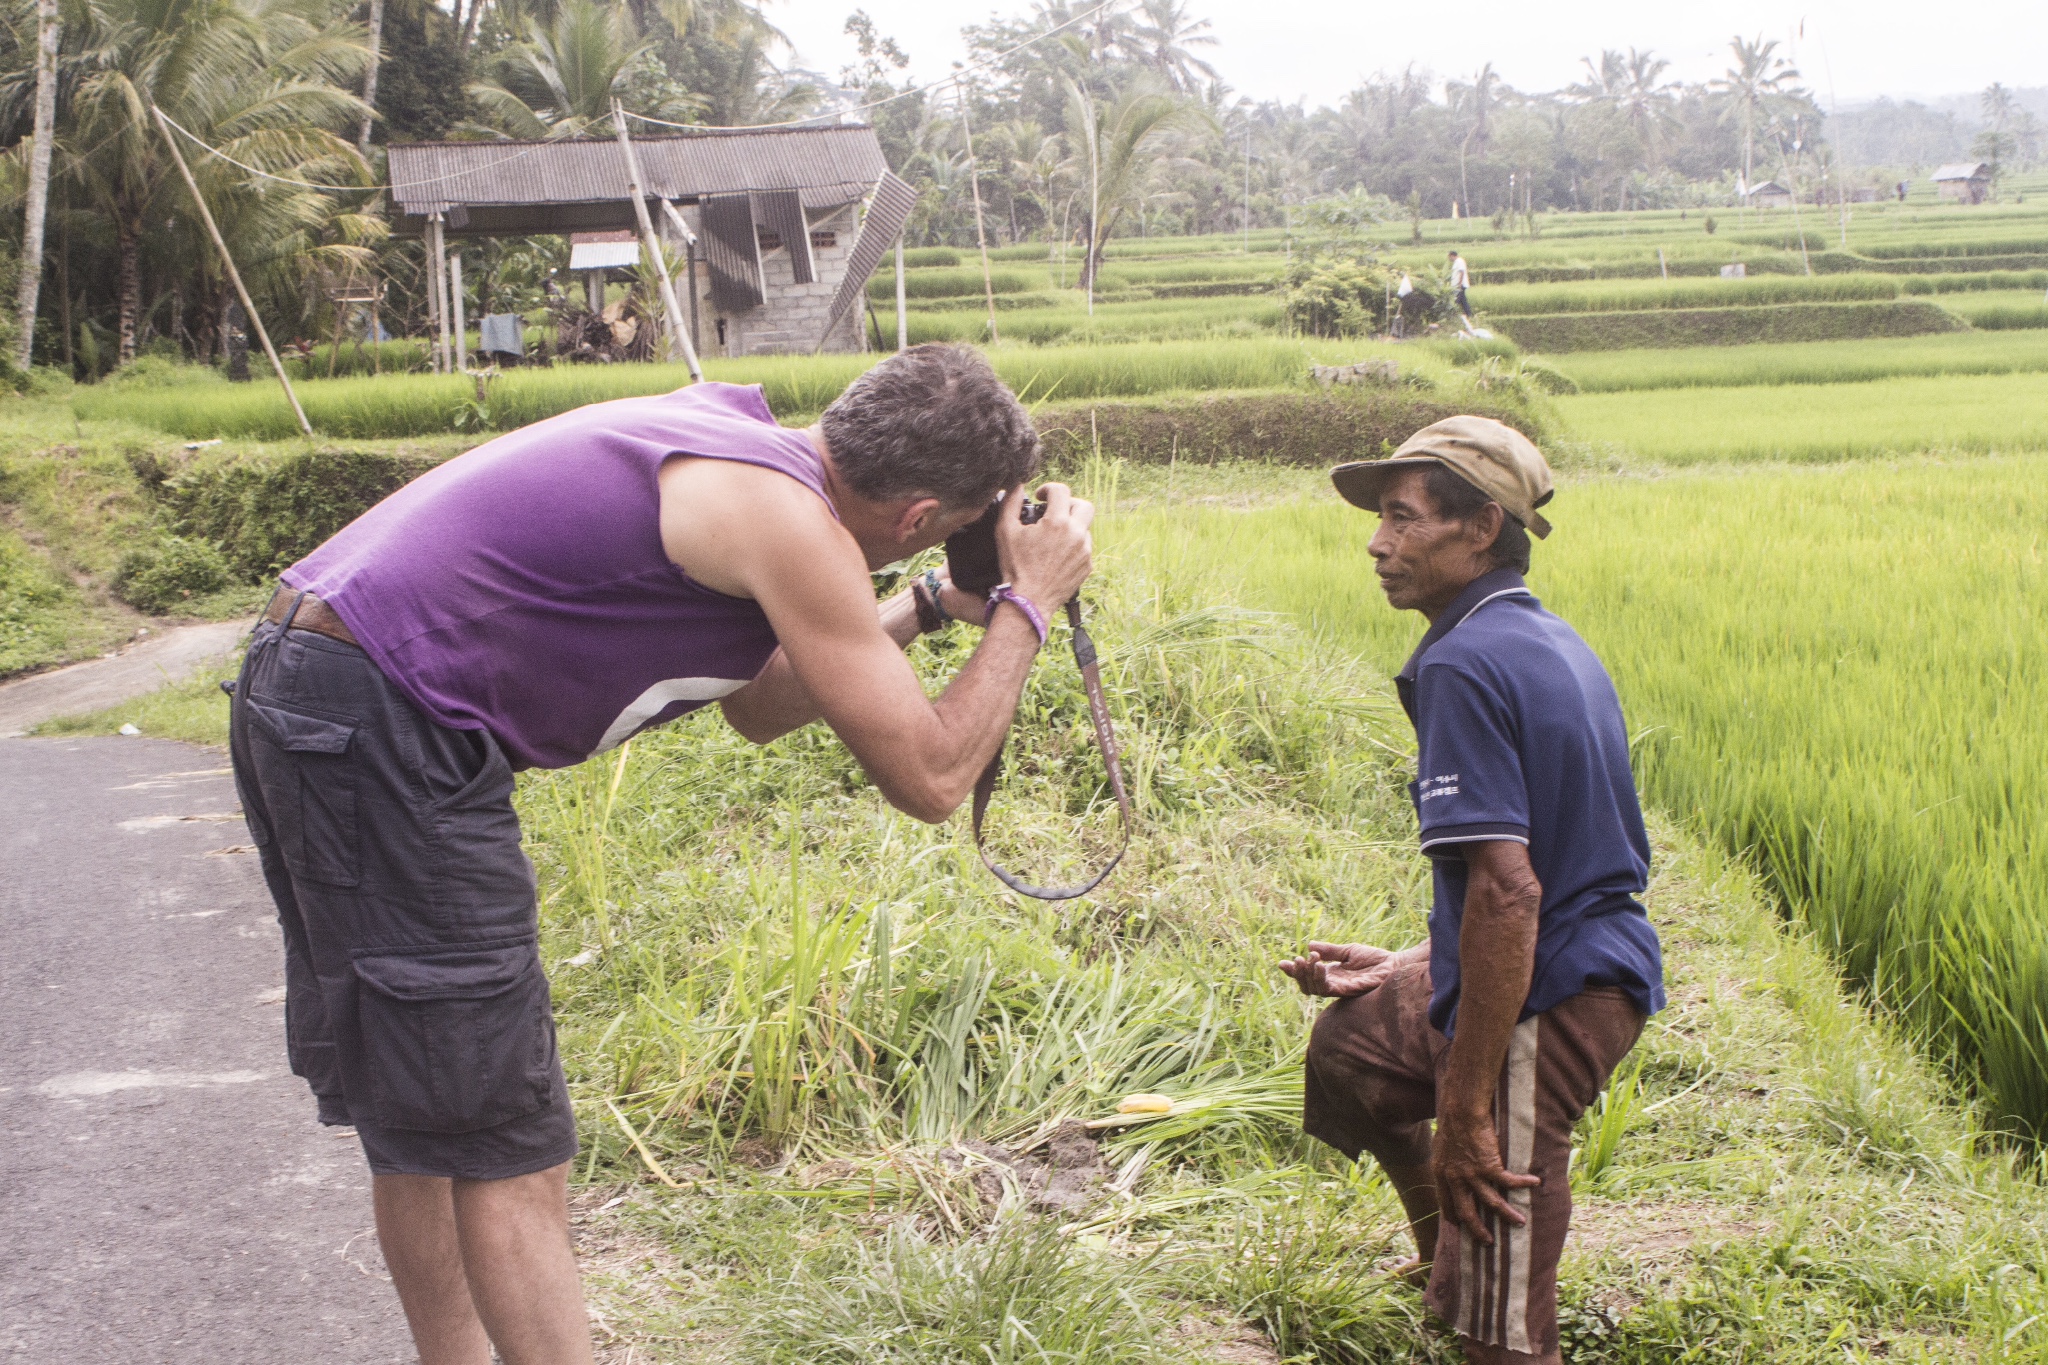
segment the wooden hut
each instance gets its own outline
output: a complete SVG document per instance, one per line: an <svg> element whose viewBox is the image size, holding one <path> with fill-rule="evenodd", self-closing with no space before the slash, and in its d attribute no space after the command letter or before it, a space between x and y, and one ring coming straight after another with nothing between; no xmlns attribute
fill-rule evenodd
<svg viewBox="0 0 2048 1365"><path fill-rule="evenodd" d="M889 171L871 126L848 124L759 131L694 133L632 139L650 215L665 244L686 263L678 288L698 352L722 356L865 349L865 281L903 230L915 193ZM624 157L615 138L394 144L388 149L396 235L439 239L456 252L464 239L561 233L596 246L593 236L637 229Z"/></svg>
<svg viewBox="0 0 2048 1365"><path fill-rule="evenodd" d="M1935 171L1933 178L1938 197L1941 201L1973 204L1982 204L1989 198L1991 187L1991 168L1986 162L1945 164Z"/></svg>

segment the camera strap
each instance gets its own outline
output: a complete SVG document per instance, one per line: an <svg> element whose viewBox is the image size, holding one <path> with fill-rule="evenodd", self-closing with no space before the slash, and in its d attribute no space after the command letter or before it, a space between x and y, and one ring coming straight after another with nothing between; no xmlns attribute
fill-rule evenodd
<svg viewBox="0 0 2048 1365"><path fill-rule="evenodd" d="M1043 900L1065 900L1082 896L1097 887L1119 863L1130 843L1132 818L1131 808L1120 763L1120 754L1102 690L1097 651L1082 622L1081 604L1078 596L1066 603L1065 610L1071 629L1073 653L1083 681L1095 737L1120 814L1123 839L1117 851L1101 869L1083 883L1064 887L1040 887L1027 882L998 864L987 852L983 838L984 818L1002 768L1004 746L999 748L976 782L972 801L972 829L980 856L992 874L1017 893Z"/></svg>

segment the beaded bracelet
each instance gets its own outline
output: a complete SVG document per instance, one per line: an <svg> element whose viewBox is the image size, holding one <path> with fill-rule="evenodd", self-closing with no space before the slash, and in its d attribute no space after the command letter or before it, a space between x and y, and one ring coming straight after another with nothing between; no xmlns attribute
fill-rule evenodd
<svg viewBox="0 0 2048 1365"><path fill-rule="evenodd" d="M999 604L1006 602L1017 607L1027 618L1035 632L1041 647L1046 643L1049 635L1049 626L1043 614L1030 599L1014 589L1008 582L997 585L990 593L988 600L988 615L992 619L995 607Z"/></svg>

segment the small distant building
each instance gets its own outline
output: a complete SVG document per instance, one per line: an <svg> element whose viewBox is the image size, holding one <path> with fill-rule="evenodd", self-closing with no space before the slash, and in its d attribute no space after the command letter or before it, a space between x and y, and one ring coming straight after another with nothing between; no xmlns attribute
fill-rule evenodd
<svg viewBox="0 0 2048 1365"><path fill-rule="evenodd" d="M1938 197L1943 201L1973 204L1983 204L1989 196L1991 188L1991 167L1985 162L1946 164L1935 171L1933 178Z"/></svg>
<svg viewBox="0 0 2048 1365"><path fill-rule="evenodd" d="M585 281L588 308L593 312L601 312L605 304L604 289L615 271L628 271L640 264L641 250L636 231L618 230L607 232L585 232L570 234L571 254L568 269L573 274L581 274Z"/></svg>
<svg viewBox="0 0 2048 1365"><path fill-rule="evenodd" d="M1765 208L1790 207L1793 203L1793 192L1787 187L1773 180L1750 186L1747 197L1752 207Z"/></svg>
<svg viewBox="0 0 2048 1365"><path fill-rule="evenodd" d="M723 356L865 350L864 284L903 229L916 194L889 171L873 128L860 123L633 138L649 214L658 234L686 262L676 285L699 353ZM571 235L571 272L583 271L592 291L610 271L631 269L641 256L621 147L612 137L534 142L395 143L387 149L398 237L444 234L452 253L464 239L561 233Z"/></svg>

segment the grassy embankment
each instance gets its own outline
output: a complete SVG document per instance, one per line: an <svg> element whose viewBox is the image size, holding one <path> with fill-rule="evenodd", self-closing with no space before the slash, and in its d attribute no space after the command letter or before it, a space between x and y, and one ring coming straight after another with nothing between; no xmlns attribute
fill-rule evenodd
<svg viewBox="0 0 2048 1365"><path fill-rule="evenodd" d="M937 831L887 813L833 740L812 730L756 751L704 716L568 772L524 776L519 801L542 880L545 944L582 1123L594 1293L612 1344L647 1360L933 1365L994 1361L1436 1362L1451 1358L1412 1295L1372 1273L1402 1243L1397 1209L1382 1181L1346 1168L1296 1134L1299 1052L1312 1012L1269 964L1310 935L1414 941L1427 887L1403 790L1408 739L1382 674L1230 603L1249 584L1293 583L1327 607L1355 605L1376 654L1412 641L1414 622L1347 593L1368 519L1346 509L1316 559L1289 560L1268 534L1227 545L1221 527L1266 528L1322 509L1244 510L1313 480L1258 468L1122 470L1126 507L1105 514L1097 628L1144 822L1137 845L1103 897L1063 908L1015 902L982 873L959 821ZM1892 1034L1843 1001L1815 949L1779 925L1754 882L1683 833L1660 825L1652 911L1665 932L1674 1002L1582 1133L1575 1168L1579 1232L1563 1283L1572 1358L1616 1362L2038 1361L2048 1357L2042 1189L1982 1146L1943 1085ZM1110 828L1077 687L1055 654L1038 668L993 824L1015 865L1058 875L1061 848L1094 843ZM208 681L154 712L124 708L149 733L218 725L225 704ZM1138 1089L1174 1098L1165 1118L1120 1125L1115 1100ZM914 651L933 684L959 661L960 639ZM1559 548L1596 514L1574 486ZM1043 1189L1053 1159L1080 1176L1078 1198ZM1673 483L1643 485L1685 514L1699 502ZM1091 487L1110 503L1116 472L1097 466Z"/></svg>

